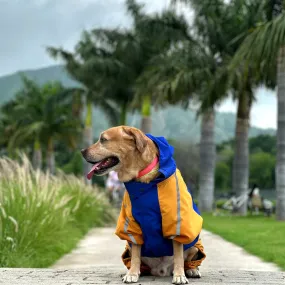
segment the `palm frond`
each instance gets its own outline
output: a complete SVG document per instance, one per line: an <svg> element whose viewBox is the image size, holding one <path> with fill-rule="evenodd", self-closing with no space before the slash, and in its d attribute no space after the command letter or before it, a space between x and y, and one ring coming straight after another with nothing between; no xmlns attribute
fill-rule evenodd
<svg viewBox="0 0 285 285"><path fill-rule="evenodd" d="M37 137L42 129L44 124L43 122L35 122L31 124L30 125L21 127L18 129L17 130L10 139L8 145L8 149L11 149L20 145L27 140L33 138Z"/></svg>
<svg viewBox="0 0 285 285"><path fill-rule="evenodd" d="M96 105L96 103L95 101L95 106L97 105L100 109L104 112L109 122L112 126L116 126L119 125L119 115L118 106L117 106L113 103L107 100L100 100Z"/></svg>
<svg viewBox="0 0 285 285"><path fill-rule="evenodd" d="M276 80L275 76L277 65L276 66L279 49L285 45L285 14L282 14L270 22L266 23L260 25L251 32L244 41L234 57L231 65L231 69L235 69L240 67L242 62L242 65L251 67L254 71L256 80L265 82L268 87L272 86Z"/></svg>
<svg viewBox="0 0 285 285"><path fill-rule="evenodd" d="M142 18L144 14L143 15L142 9L143 11L144 5L142 4L140 4L134 0L126 0L126 6L127 10L135 21L137 21Z"/></svg>

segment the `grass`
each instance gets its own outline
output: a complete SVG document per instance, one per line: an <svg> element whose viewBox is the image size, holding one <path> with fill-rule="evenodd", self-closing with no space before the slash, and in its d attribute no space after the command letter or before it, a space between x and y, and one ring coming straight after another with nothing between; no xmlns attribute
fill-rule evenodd
<svg viewBox="0 0 285 285"><path fill-rule="evenodd" d="M285 271L285 222L277 222L274 217L269 218L261 216L249 216L245 217L229 216L215 216L208 214L203 214L204 222L204 228L223 237L223 238L240 246L248 252L260 257L261 258L266 261L275 263Z"/></svg>
<svg viewBox="0 0 285 285"><path fill-rule="evenodd" d="M90 186L86 186L83 181L73 176L68 176L61 174L55 177L43 172L33 170L27 158L23 157L20 164L7 159L0 159L0 267L31 267L38 268L47 267L51 265L63 255L69 252L75 247L77 243L91 227L104 225L106 222L113 221L113 214L109 212L108 203L104 195L95 188Z"/></svg>

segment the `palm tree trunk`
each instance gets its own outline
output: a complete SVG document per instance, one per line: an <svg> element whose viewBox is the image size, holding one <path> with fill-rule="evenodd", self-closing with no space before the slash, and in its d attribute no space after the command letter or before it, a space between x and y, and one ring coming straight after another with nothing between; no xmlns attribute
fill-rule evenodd
<svg viewBox="0 0 285 285"><path fill-rule="evenodd" d="M242 205L237 211L238 214L243 215L247 215L247 194L248 188L249 166L249 150L248 141L249 121L251 102L250 94L244 91L240 94L238 104L237 118L236 125L235 144L235 148L233 166L233 176L232 183L233 191L237 196L244 195L246 201Z"/></svg>
<svg viewBox="0 0 285 285"><path fill-rule="evenodd" d="M128 107L128 103L126 102L124 102L121 107L120 121L120 125L126 125L127 121L127 115Z"/></svg>
<svg viewBox="0 0 285 285"><path fill-rule="evenodd" d="M76 118L81 118L82 106L82 101L81 94L77 91L76 90L72 96L72 115Z"/></svg>
<svg viewBox="0 0 285 285"><path fill-rule="evenodd" d="M47 168L51 174L55 174L55 159L54 152L53 139L51 136L48 140L47 153Z"/></svg>
<svg viewBox="0 0 285 285"><path fill-rule="evenodd" d="M203 212L210 212L213 210L214 196L214 178L215 166L216 152L214 131L215 123L215 114L212 108L203 114L202 119L201 128L200 151L200 161L199 192L198 201L199 209Z"/></svg>
<svg viewBox="0 0 285 285"><path fill-rule="evenodd" d="M285 47L282 47L279 52L278 57L277 85L278 109L278 118L277 141L277 152L276 175L276 219L285 221L285 83L284 85L285 79Z"/></svg>
<svg viewBox="0 0 285 285"><path fill-rule="evenodd" d="M33 158L32 162L33 160L33 165L34 169L41 169L42 167L42 154L40 141L37 138L34 144Z"/></svg>
<svg viewBox="0 0 285 285"><path fill-rule="evenodd" d="M151 131L151 124L152 126L151 119L151 97L150 95L146 95L143 97L142 108L142 113L141 130L145 133L150 133Z"/></svg>
<svg viewBox="0 0 285 285"><path fill-rule="evenodd" d="M89 146L93 144L93 139L92 120L92 103L89 99L87 102L87 109L85 121L85 125L83 137L83 148L89 147ZM84 173L85 181L86 184L91 185L91 181L87 179L86 175L90 169L90 165L84 158L83 160L83 169Z"/></svg>

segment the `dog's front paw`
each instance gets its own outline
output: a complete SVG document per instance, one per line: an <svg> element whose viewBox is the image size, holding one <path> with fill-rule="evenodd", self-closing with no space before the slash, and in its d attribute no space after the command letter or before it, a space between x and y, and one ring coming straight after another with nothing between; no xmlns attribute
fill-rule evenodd
<svg viewBox="0 0 285 285"><path fill-rule="evenodd" d="M182 275L174 275L173 277L172 284L188 284L189 282L185 275L184 274Z"/></svg>
<svg viewBox="0 0 285 285"><path fill-rule="evenodd" d="M194 268L196 269L188 269L186 272L186 276L190 278L201 278L201 274L198 268Z"/></svg>
<svg viewBox="0 0 285 285"><path fill-rule="evenodd" d="M123 283L134 283L138 282L139 278L140 273L139 275L139 273L134 273L128 272L122 279Z"/></svg>

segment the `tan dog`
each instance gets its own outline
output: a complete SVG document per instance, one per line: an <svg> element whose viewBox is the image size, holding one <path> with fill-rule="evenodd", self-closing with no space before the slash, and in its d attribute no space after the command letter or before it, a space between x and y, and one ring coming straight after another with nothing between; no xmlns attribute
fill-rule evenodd
<svg viewBox="0 0 285 285"><path fill-rule="evenodd" d="M144 169L148 167L159 154L156 144L139 130L131 127L122 126L109 129L102 133L99 140L93 145L86 149L82 150L82 156L90 163L94 165L88 175L89 179L94 175L104 175L108 173L112 170L116 171L121 182L126 182L134 180L145 183L148 183L159 177L159 163L148 173L138 178L138 174ZM123 282L128 283L137 282L139 278L142 262L150 268L152 275L161 276L170 276L173 272L173 284L184 284L189 283L185 275L184 263L199 259L204 259L205 254L199 255L199 247L194 246L184 251L183 244L173 240L173 256L167 256L159 258L155 257L141 257L141 245L133 243L131 249L131 264L127 274L123 277ZM193 266L186 270L187 277L199 278L201 276L197 266Z"/></svg>

